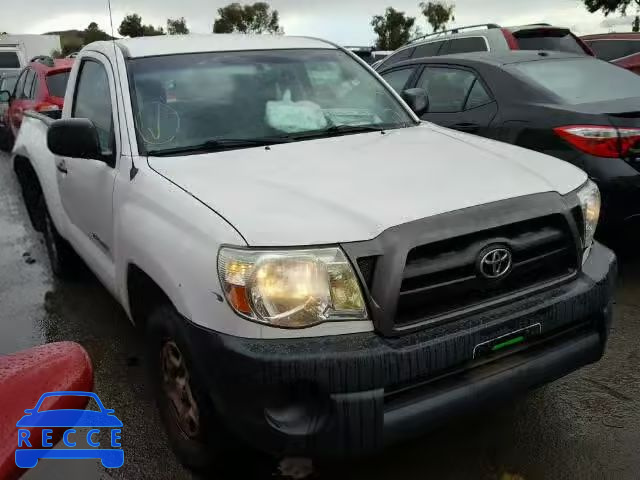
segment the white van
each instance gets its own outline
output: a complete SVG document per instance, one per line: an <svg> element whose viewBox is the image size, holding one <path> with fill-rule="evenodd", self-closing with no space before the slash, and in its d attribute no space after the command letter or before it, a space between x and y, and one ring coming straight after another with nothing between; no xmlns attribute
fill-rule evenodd
<svg viewBox="0 0 640 480"><path fill-rule="evenodd" d="M33 57L41 55L51 55L54 50L59 50L61 47L59 35L48 35L22 34L20 35L0 35L0 74L14 72L21 70Z"/></svg>

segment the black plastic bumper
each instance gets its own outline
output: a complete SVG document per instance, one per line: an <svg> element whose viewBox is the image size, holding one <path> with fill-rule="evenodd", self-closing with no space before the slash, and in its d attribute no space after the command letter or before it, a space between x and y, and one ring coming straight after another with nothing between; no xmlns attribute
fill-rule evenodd
<svg viewBox="0 0 640 480"><path fill-rule="evenodd" d="M204 381L216 408L231 431L256 448L275 454L325 456L344 456L370 453L391 443L424 432L449 418L477 409L480 405L499 401L558 378L600 358L604 352L611 320L611 303L616 274L616 262L613 253L597 243L581 273L572 281L531 297L443 325L395 338L386 338L373 333L314 338L278 340L245 339L219 334L185 323L198 377ZM538 324L542 333L509 350L474 359L474 349L481 342Z"/></svg>

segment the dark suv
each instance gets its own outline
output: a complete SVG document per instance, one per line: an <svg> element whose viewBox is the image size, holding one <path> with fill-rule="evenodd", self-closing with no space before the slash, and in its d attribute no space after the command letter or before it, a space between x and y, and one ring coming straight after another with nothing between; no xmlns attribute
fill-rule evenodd
<svg viewBox="0 0 640 480"><path fill-rule="evenodd" d="M486 24L461 27L432 34L421 37L395 51L382 62L375 66L376 70L380 70L398 62L414 58L431 57L452 54L490 51L499 53L511 50L545 50L594 55L590 48L567 28L555 27L544 23L512 27L504 27L494 24Z"/></svg>

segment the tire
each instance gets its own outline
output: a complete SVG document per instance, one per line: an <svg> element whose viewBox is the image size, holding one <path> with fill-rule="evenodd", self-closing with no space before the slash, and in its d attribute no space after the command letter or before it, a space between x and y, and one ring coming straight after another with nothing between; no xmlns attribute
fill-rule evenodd
<svg viewBox="0 0 640 480"><path fill-rule="evenodd" d="M251 450L245 448L241 449L239 443L228 431L219 420L206 390L205 383L201 381L198 370L194 368L194 362L184 333L179 326L184 321L171 305L157 307L147 320L145 337L146 363L154 394L169 441L174 452L182 464L194 471L203 474L214 472L227 473L233 467L236 472L255 462L246 459ZM180 382L172 380L172 376L181 378ZM242 452L242 460L238 459ZM173 390L179 390L179 395ZM241 478L247 478L245 473Z"/></svg>
<svg viewBox="0 0 640 480"><path fill-rule="evenodd" d="M38 213L42 221L42 232L44 237L44 241L52 271L55 276L61 279L66 280L74 279L78 273L79 267L79 258L71 246L65 239L61 237L56 228L50 215L43 196L41 196L38 209Z"/></svg>

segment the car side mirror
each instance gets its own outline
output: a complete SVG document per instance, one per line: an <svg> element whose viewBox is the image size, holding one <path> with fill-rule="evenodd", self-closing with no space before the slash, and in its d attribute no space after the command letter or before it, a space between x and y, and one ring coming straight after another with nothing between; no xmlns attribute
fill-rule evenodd
<svg viewBox="0 0 640 480"><path fill-rule="evenodd" d="M429 99L427 93L424 89L420 88L412 88L403 91L401 95L402 98L416 115L420 116L428 112L429 108Z"/></svg>
<svg viewBox="0 0 640 480"><path fill-rule="evenodd" d="M91 120L84 118L70 118L53 121L50 125L47 134L47 145L51 152L59 156L90 159L105 161L104 156L101 151L97 129Z"/></svg>
<svg viewBox="0 0 640 480"><path fill-rule="evenodd" d="M0 103L5 103L9 102L11 98L11 94L9 91L3 90L1 91L0 92Z"/></svg>

